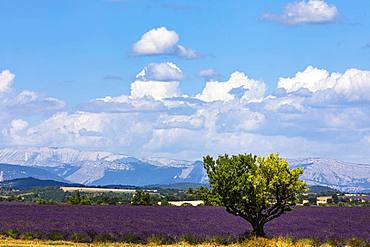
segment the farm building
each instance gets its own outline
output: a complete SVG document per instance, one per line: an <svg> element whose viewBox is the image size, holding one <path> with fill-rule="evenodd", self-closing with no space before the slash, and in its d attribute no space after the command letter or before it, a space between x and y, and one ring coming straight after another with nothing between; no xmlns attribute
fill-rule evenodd
<svg viewBox="0 0 370 247"><path fill-rule="evenodd" d="M168 202L170 205L177 206L181 206L186 205L197 206L202 205L205 203L201 200L197 200L195 201L170 201Z"/></svg>
<svg viewBox="0 0 370 247"><path fill-rule="evenodd" d="M370 201L370 196L365 194L346 194L343 196L338 197L341 199L347 200L351 202L358 202L365 203Z"/></svg>
<svg viewBox="0 0 370 247"><path fill-rule="evenodd" d="M333 200L332 196L321 196L317 197L317 199L316 204L319 205L325 205L333 202Z"/></svg>

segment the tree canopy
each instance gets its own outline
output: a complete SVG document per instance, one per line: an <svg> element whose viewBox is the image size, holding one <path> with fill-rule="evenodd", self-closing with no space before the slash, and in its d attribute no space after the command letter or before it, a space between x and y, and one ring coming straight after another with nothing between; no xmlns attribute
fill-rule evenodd
<svg viewBox="0 0 370 247"><path fill-rule="evenodd" d="M151 205L150 194L147 192L140 190L136 190L133 196L132 201L131 200L132 205Z"/></svg>
<svg viewBox="0 0 370 247"><path fill-rule="evenodd" d="M210 156L204 157L204 166L207 171L212 192L217 194L222 205L225 206L227 211L246 220L252 225L254 234L258 236L265 236L264 225L268 222L280 216L286 211L290 210L292 205L297 203L299 195L306 190L306 184L298 178L303 172L301 168L290 169L287 160L282 158L277 154L271 154L264 157L258 157L252 154L243 154L230 156L226 154L218 157L216 161Z"/></svg>

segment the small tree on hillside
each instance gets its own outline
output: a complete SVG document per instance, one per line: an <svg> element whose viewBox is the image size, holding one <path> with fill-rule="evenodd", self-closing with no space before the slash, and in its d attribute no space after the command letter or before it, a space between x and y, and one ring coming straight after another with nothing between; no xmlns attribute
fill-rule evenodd
<svg viewBox="0 0 370 247"><path fill-rule="evenodd" d="M225 154L214 161L212 157L208 156L204 157L204 166L207 171L210 183L214 193L218 195L223 206L225 206L227 211L246 220L252 225L254 234L258 236L265 236L264 225L268 222L280 216L286 211L290 210L290 206L297 202L299 194L306 191L306 184L298 178L304 171L298 167L290 171L287 160L280 158L278 154L272 154L265 157L260 157L250 154L245 154L230 156Z"/></svg>

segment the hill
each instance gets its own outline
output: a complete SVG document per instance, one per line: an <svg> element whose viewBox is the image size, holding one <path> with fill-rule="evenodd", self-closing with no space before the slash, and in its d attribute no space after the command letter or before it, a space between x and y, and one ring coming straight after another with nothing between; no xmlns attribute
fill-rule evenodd
<svg viewBox="0 0 370 247"><path fill-rule="evenodd" d="M25 190L37 187L64 186L83 186L79 184L73 184L61 182L53 180L43 180L30 177L26 177L28 178L19 178L0 182L0 188L11 188Z"/></svg>
<svg viewBox="0 0 370 247"><path fill-rule="evenodd" d="M309 192L318 194L329 195L334 194L341 193L341 191L328 187L324 186L315 185L313 186L309 186Z"/></svg>
<svg viewBox="0 0 370 247"><path fill-rule="evenodd" d="M20 178L31 177L39 179L49 179L62 182L67 182L64 178L47 170L40 167L37 167L24 165L4 164L0 163L0 182L2 181L15 179Z"/></svg>

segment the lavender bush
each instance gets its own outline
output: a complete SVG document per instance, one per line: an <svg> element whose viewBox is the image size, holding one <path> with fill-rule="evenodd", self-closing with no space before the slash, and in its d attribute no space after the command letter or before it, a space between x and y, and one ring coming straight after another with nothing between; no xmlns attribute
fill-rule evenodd
<svg viewBox="0 0 370 247"><path fill-rule="evenodd" d="M185 236L191 236L203 239L219 236L224 237L230 236L237 237L247 231L252 231L251 227L242 219L229 214L221 207L190 207L126 206L96 206L44 205L31 205L13 203L0 204L0 233L11 229L19 234L32 233L42 236L52 236L61 235L65 238L82 235L91 238L95 237L122 240L129 238L136 241L146 239L151 236L155 235L177 240ZM268 236L289 236L297 238L316 238L321 240L334 239L347 239L354 237L365 239L370 239L370 208L364 207L299 207L294 210L273 221L266 226L266 232Z"/></svg>

